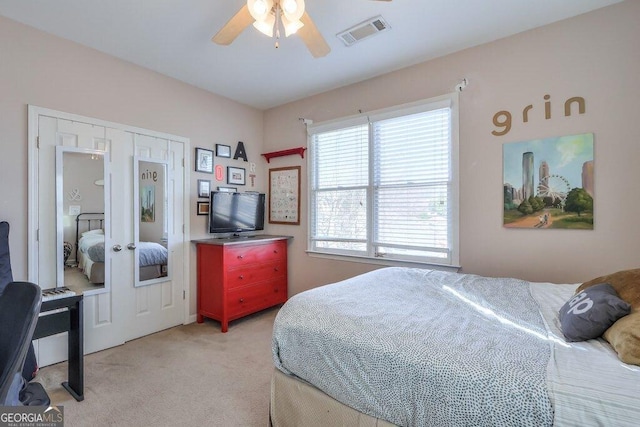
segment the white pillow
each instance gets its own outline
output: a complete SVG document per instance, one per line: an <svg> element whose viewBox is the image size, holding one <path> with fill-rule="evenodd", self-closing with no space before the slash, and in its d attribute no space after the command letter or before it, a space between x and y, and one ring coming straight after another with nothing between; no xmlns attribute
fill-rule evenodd
<svg viewBox="0 0 640 427"><path fill-rule="evenodd" d="M104 234L104 230L102 229L94 229L96 230L91 230L83 232L82 231L82 236L93 234Z"/></svg>

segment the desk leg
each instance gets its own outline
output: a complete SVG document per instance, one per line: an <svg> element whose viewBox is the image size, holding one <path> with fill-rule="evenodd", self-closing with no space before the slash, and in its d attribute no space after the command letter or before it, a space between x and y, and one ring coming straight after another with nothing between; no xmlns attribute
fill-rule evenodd
<svg viewBox="0 0 640 427"><path fill-rule="evenodd" d="M70 329L68 335L68 382L63 382L62 385L78 402L84 400L83 387L83 373L84 369L83 358L83 300L81 299L72 307L70 307Z"/></svg>

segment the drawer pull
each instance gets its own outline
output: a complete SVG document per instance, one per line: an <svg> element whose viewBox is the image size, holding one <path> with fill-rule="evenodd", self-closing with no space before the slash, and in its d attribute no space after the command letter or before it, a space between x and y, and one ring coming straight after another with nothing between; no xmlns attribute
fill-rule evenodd
<svg viewBox="0 0 640 427"><path fill-rule="evenodd" d="M240 298L239 301L240 303L244 303L244 298Z"/></svg>
<svg viewBox="0 0 640 427"><path fill-rule="evenodd" d="M277 272L279 271L278 267L274 267L274 271Z"/></svg>
<svg viewBox="0 0 640 427"><path fill-rule="evenodd" d="M273 250L273 253L276 254L278 253L278 250Z"/></svg>
<svg viewBox="0 0 640 427"><path fill-rule="evenodd" d="M237 258L241 260L245 257L242 255L238 255Z"/></svg>
<svg viewBox="0 0 640 427"><path fill-rule="evenodd" d="M243 274L242 276L241 274L239 277L240 280L243 280L244 278Z"/></svg>

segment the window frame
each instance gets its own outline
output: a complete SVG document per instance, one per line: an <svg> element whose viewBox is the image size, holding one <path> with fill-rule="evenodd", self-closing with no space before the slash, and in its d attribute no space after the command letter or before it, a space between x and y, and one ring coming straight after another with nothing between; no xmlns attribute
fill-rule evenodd
<svg viewBox="0 0 640 427"><path fill-rule="evenodd" d="M437 268L452 269L456 270L460 268L459 263L459 117L458 92L360 114L314 124L307 124L307 144L309 151L308 159L309 163L307 181L307 219L308 223L307 234L307 254L315 257L383 265L406 266L432 266ZM449 234L448 241L450 256L441 262L434 259L417 259L413 257L394 256L376 257L375 253L374 228L374 212L373 153L373 122L435 110L450 107L450 145L449 192L447 200L449 206L447 221ZM369 180L366 187L367 209L366 254L347 253L336 249L327 251L316 248L314 242L323 239L314 239L312 235L314 220L313 188L315 168L312 139L315 134L333 131L366 124L368 128L368 165Z"/></svg>

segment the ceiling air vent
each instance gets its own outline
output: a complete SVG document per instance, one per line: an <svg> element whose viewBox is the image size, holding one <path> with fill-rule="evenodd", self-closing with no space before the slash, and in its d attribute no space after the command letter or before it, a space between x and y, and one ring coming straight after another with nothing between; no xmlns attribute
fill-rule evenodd
<svg viewBox="0 0 640 427"><path fill-rule="evenodd" d="M390 29L390 27L387 23L381 16L377 16L361 23L336 35L346 46L351 46L353 44L371 36Z"/></svg>

